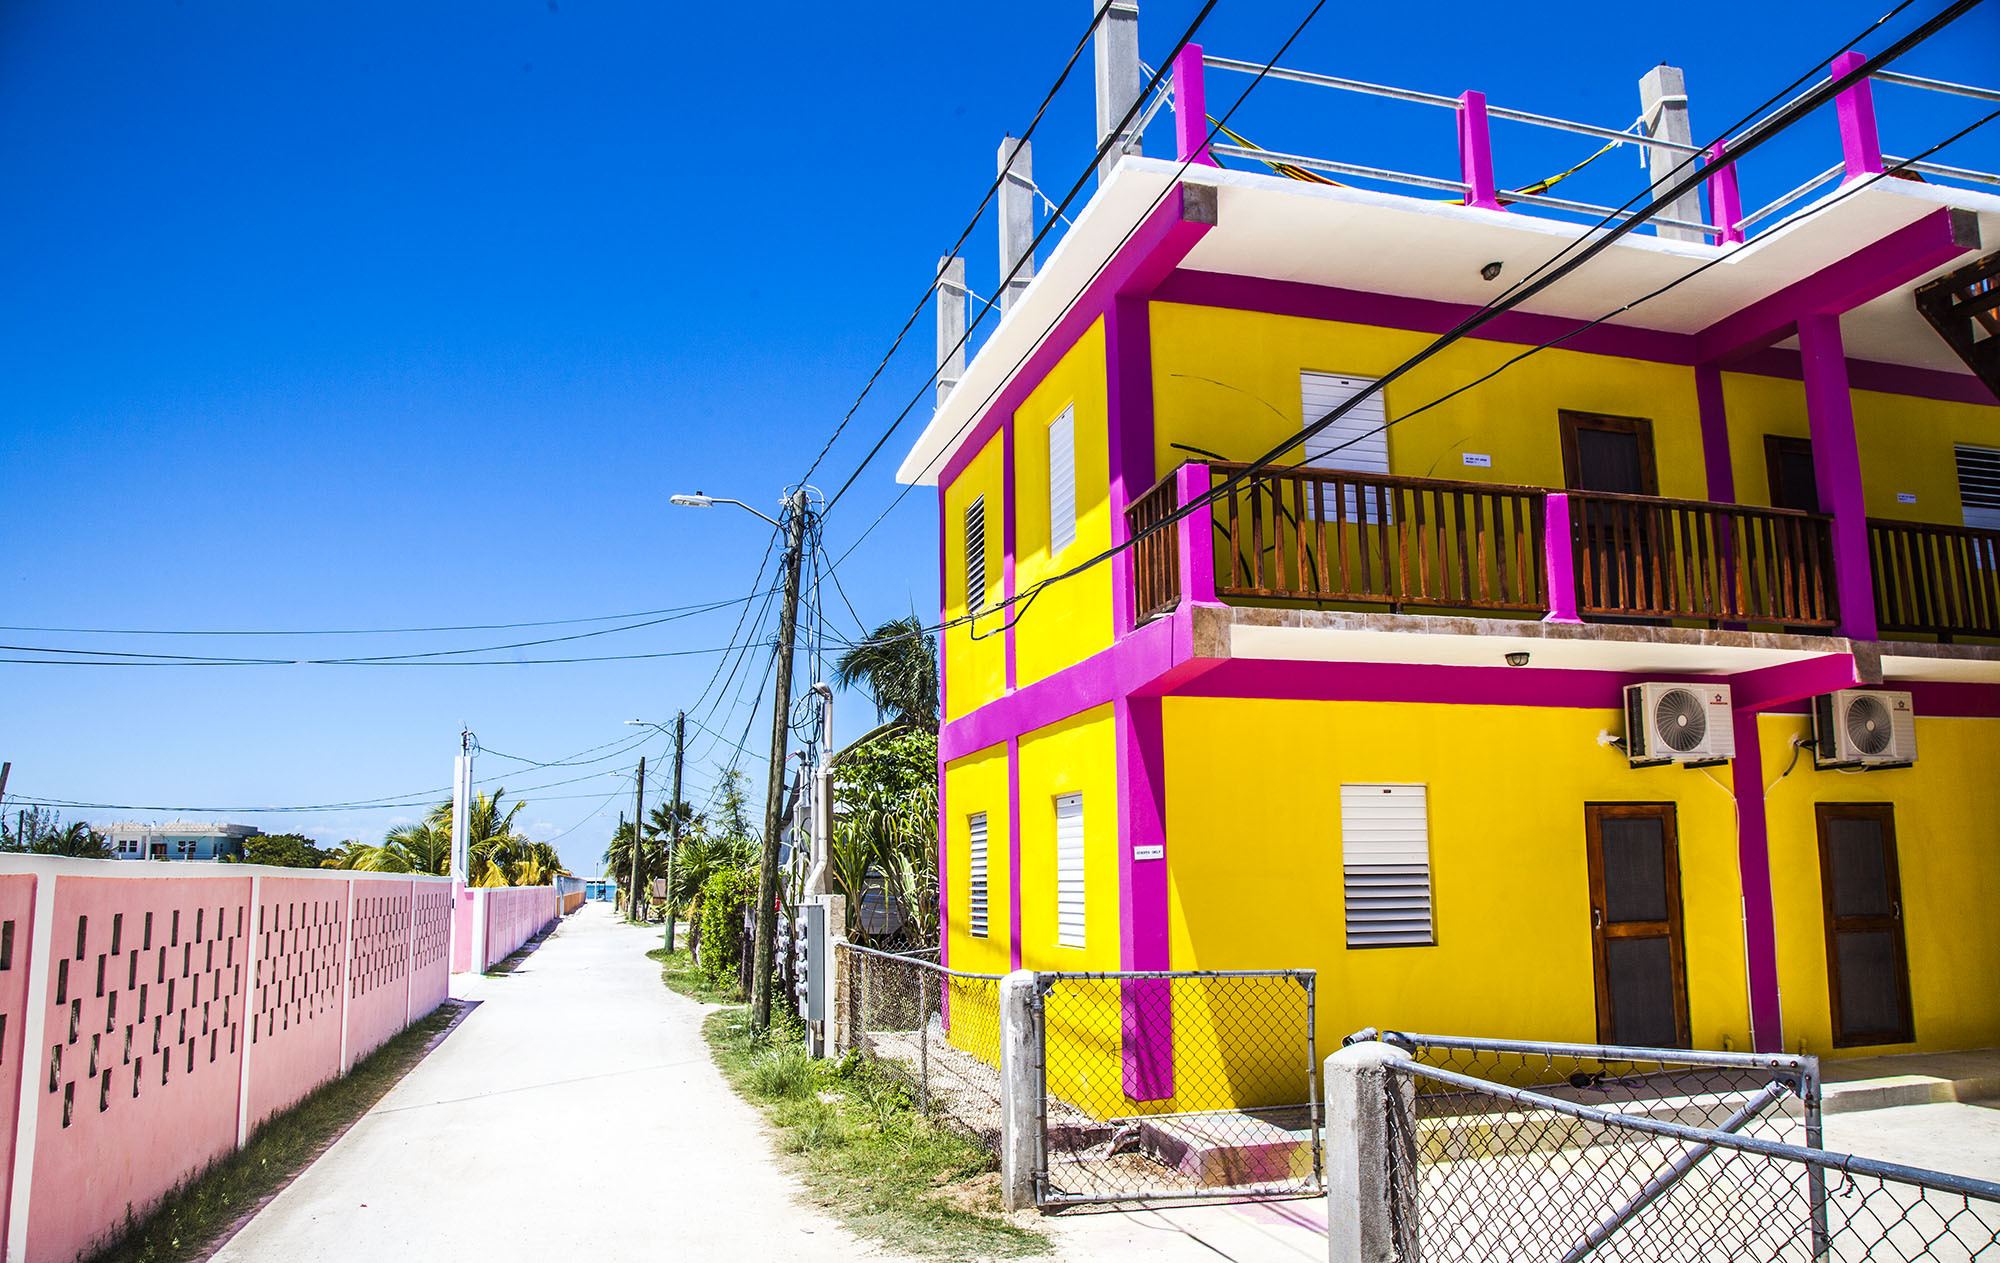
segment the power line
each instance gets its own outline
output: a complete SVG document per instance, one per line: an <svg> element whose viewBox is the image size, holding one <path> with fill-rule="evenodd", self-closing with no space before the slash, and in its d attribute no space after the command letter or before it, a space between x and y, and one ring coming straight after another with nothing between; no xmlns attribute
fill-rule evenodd
<svg viewBox="0 0 2000 1263"><path fill-rule="evenodd" d="M942 274L933 279L920 296L861 390L799 480L802 484L809 480L869 395L937 290ZM1112 0L1102 0L1055 80L1049 88L1019 140L1023 145L1031 140L1047 109L1061 89L1110 8ZM953 244L944 254L947 258L956 256L1008 177L1008 172L1002 171L997 175Z"/></svg>
<svg viewBox="0 0 2000 1263"><path fill-rule="evenodd" d="M422 634L469 631L510 630L644 618L706 608L702 606L679 606L615 614L523 622L384 628L268 629L174 629L61 627L33 625L0 625L0 631L19 631L53 634L128 635L207 637L239 636L248 637ZM747 602L755 597L740 598Z"/></svg>
<svg viewBox="0 0 2000 1263"><path fill-rule="evenodd" d="M1165 58L1129 106L1120 122L1106 132L1092 157L995 290L1002 294L1034 256L1037 248L1051 232L1110 151L1125 136L1149 97L1156 91L1176 56L1186 47L1214 9L1218 0L1206 0ZM924 382L826 504L822 514L830 513L847 490L851 488L937 379L939 369L934 367ZM976 314L951 351L966 346L972 335L995 308L989 305ZM1326 0L1318 0L1272 60L1276 61L1324 6ZM1260 73L1244 95L1261 83L1264 74Z"/></svg>

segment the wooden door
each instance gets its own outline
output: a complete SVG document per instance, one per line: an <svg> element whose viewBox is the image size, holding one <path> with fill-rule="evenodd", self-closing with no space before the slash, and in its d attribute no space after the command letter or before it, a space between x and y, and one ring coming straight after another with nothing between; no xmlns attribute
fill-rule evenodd
<svg viewBox="0 0 2000 1263"><path fill-rule="evenodd" d="M1651 421L1645 418L1613 416L1562 410L1559 414L1566 485L1571 489L1651 496L1658 496Z"/></svg>
<svg viewBox="0 0 2000 1263"><path fill-rule="evenodd" d="M1688 1047L1689 1043L1675 808L1671 803L1600 803L1586 805L1586 830L1599 1040L1608 1044L1654 1047Z"/></svg>
<svg viewBox="0 0 2000 1263"><path fill-rule="evenodd" d="M1833 1037L1836 1048L1913 1042L1914 1038L1892 805L1886 804L1842 804L1818 803L1817 813Z"/></svg>
<svg viewBox="0 0 2000 1263"><path fill-rule="evenodd" d="M1766 434L1765 445L1770 502L1773 507L1819 512L1819 501L1810 439Z"/></svg>

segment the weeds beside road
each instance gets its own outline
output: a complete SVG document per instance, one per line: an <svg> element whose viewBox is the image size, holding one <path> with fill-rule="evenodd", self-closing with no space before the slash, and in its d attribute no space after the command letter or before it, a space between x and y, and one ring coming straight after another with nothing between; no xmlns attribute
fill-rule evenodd
<svg viewBox="0 0 2000 1263"><path fill-rule="evenodd" d="M994 1158L983 1146L922 1114L905 1086L855 1055L835 1061L811 1058L797 1022L777 1011L768 1040L753 1035L734 989L719 991L708 986L685 952L647 954L662 965L662 982L677 992L706 1003L730 1005L708 1015L702 1028L719 1068L736 1091L761 1107L778 1132L780 1146L802 1178L804 1194L857 1232L881 1241L893 1251L942 1260L1027 1257L1045 1254L1050 1245L1041 1233L1011 1221L1000 1208Z"/></svg>

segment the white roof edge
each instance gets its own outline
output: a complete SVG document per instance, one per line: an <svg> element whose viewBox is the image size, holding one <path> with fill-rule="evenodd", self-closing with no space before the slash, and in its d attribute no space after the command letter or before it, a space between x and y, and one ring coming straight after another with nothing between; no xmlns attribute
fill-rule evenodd
<svg viewBox="0 0 2000 1263"><path fill-rule="evenodd" d="M1575 241L1588 231L1587 225L1531 215L1487 210L1378 190L1295 181L1279 175L1127 156L1094 196L1021 297L969 362L965 375L918 436L895 473L898 483L935 486L944 464L1011 379L1133 229L1151 211L1160 192L1173 182L1280 192L1302 198L1388 208L1428 216L1492 225L1545 236L1554 244ZM1635 233L1620 240L1615 247L1702 262L1729 253L1728 268L1786 240L1798 225L1783 221L1744 244L1726 247ZM1868 189L1936 206L2000 216L2000 196L1954 186L1885 178ZM1837 185L1809 208L1843 195ZM1631 328L1650 328L1640 321L1614 321ZM1219 227L1227 227L1228 209L1222 206Z"/></svg>

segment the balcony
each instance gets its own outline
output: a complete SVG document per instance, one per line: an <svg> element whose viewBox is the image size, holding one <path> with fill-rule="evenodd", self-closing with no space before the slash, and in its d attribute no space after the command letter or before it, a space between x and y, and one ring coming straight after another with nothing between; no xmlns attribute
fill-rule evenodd
<svg viewBox="0 0 2000 1263"><path fill-rule="evenodd" d="M1840 624L1830 517L1797 511L1718 503L1302 468L1257 470L1238 464L1189 462L1155 486L1129 509L1137 618L1144 620L1175 608L1189 587L1231 605L1350 609L1611 623L1651 623L1827 634ZM1883 631L1899 635L2000 636L2000 532L1914 523L1870 521L1874 585ZM1215 497L1208 508L1167 529L1154 529L1203 495ZM1190 523L1209 521L1207 548L1198 547ZM1210 554L1210 576L1201 576L1202 552Z"/></svg>

